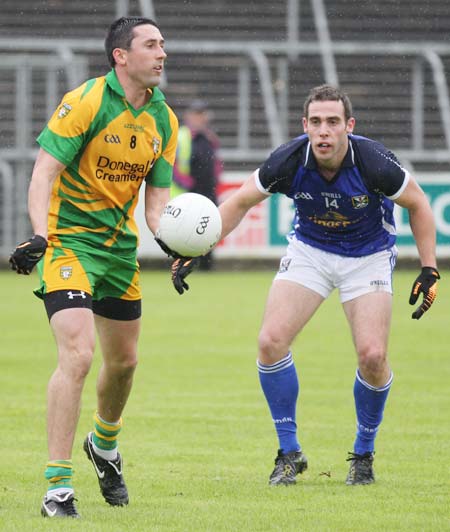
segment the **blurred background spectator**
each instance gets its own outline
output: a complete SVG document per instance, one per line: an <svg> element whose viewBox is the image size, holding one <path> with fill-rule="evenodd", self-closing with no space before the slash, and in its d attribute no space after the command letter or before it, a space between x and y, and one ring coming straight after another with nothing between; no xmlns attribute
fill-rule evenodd
<svg viewBox="0 0 450 532"><path fill-rule="evenodd" d="M218 156L219 140L210 125L212 114L204 100L193 100L188 106L183 115L183 119L179 131L177 154L173 177L174 183L172 189L172 196L187 192L192 192L204 195L217 204L217 187L223 167L222 162ZM200 259L200 270L210 270L213 266L213 257L210 253Z"/></svg>

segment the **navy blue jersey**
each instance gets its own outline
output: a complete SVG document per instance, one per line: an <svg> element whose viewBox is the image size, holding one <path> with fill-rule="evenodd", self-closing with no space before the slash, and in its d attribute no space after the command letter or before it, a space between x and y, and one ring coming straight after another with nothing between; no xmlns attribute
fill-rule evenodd
<svg viewBox="0 0 450 532"><path fill-rule="evenodd" d="M400 164L394 155L381 144L365 137L349 135L349 148L340 169L331 181L325 179L319 172L307 135L302 135L281 146L272 153L259 169L259 182L257 186L267 193L281 193L293 199L295 206L292 235L309 245L335 254L352 257L364 256L389 248L395 244L396 234L393 213L393 199L397 198L405 188L410 175Z"/></svg>

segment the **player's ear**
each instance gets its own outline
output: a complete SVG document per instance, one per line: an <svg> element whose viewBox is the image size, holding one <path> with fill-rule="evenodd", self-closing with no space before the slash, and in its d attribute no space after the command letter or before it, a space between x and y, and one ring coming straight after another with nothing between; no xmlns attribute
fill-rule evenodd
<svg viewBox="0 0 450 532"><path fill-rule="evenodd" d="M305 133L307 132L307 119L306 117L302 117L303 128Z"/></svg>
<svg viewBox="0 0 450 532"><path fill-rule="evenodd" d="M125 50L121 48L115 48L112 53L114 59L116 64L119 65L123 66L125 64L126 60L126 50Z"/></svg>
<svg viewBox="0 0 450 532"><path fill-rule="evenodd" d="M347 121L346 130L347 133L352 133L354 129L355 125L355 119L356 118L352 117Z"/></svg>

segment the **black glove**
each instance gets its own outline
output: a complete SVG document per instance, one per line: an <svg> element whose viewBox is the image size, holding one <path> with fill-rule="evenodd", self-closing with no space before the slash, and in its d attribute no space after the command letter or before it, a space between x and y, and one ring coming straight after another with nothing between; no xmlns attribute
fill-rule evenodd
<svg viewBox="0 0 450 532"><path fill-rule="evenodd" d="M176 259L181 258L187 258L182 256L175 251L171 249L168 245L157 236L155 236L155 240L160 247L163 251L165 253L169 256Z"/></svg>
<svg viewBox="0 0 450 532"><path fill-rule="evenodd" d="M180 257L175 260L172 264L171 268L172 276L172 281L175 288L181 296L185 291L189 290L189 286L184 279L189 275L199 262L199 258L186 258Z"/></svg>
<svg viewBox="0 0 450 532"><path fill-rule="evenodd" d="M39 235L34 235L32 238L18 245L10 256L9 261L12 270L15 270L19 274L29 275L35 266L43 256L46 250L48 244L46 239Z"/></svg>
<svg viewBox="0 0 450 532"><path fill-rule="evenodd" d="M415 281L413 285L409 301L409 304L414 305L422 292L424 296L422 304L413 312L412 319L418 319L430 308L436 297L437 293L437 281L440 277L438 270L433 267L423 267L421 272Z"/></svg>

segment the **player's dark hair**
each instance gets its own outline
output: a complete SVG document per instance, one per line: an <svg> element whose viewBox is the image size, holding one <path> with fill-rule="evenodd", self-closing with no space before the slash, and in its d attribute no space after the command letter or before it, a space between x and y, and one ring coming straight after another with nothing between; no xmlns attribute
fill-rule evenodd
<svg viewBox="0 0 450 532"><path fill-rule="evenodd" d="M159 29L156 23L151 19L143 17L122 17L112 22L105 39L105 49L108 60L112 68L116 65L113 55L113 50L116 48L121 48L128 51L131 47L131 44L134 37L133 29L138 26L148 24L156 27Z"/></svg>
<svg viewBox="0 0 450 532"><path fill-rule="evenodd" d="M313 102L318 101L342 101L344 107L345 119L348 120L353 116L352 105L348 96L338 88L327 84L324 84L319 86L312 88L304 104L304 116L308 118L309 105Z"/></svg>

